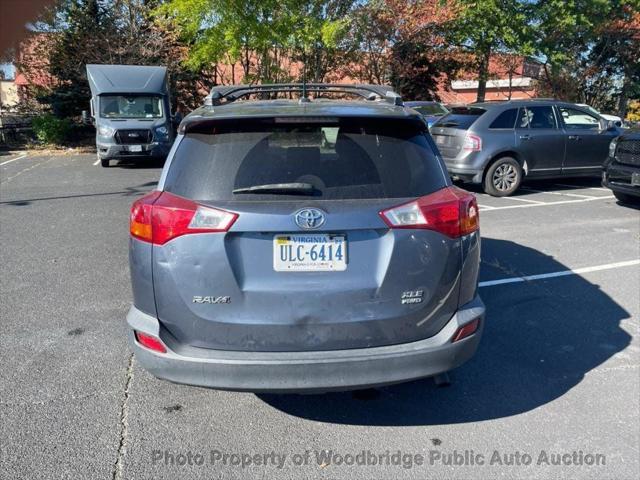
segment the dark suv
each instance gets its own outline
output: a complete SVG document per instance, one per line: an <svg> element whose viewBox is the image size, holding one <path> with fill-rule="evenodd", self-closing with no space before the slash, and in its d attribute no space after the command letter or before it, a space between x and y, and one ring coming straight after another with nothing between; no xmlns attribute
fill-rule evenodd
<svg viewBox="0 0 640 480"><path fill-rule="evenodd" d="M602 178L602 182L603 186L610 188L616 197L620 202L627 203L640 204L640 130L633 130L625 133L612 141L609 150L609 157L605 163Z"/></svg>
<svg viewBox="0 0 640 480"><path fill-rule="evenodd" d="M508 196L515 192L524 178L551 178L563 176L599 176L608 153L609 143L622 132L608 121L584 108L573 104L550 100L518 100L514 101L477 103L464 107L456 107L432 126L431 132L451 175L465 181L482 184L485 192L495 196Z"/></svg>
<svg viewBox="0 0 640 480"><path fill-rule="evenodd" d="M139 362L156 376L178 382L226 389L260 391L301 391L361 388L435 375L459 366L474 354L483 328L484 307L477 291L480 245L478 209L474 196L454 186L418 112L402 106L399 96L383 86L305 85L292 85L216 87L209 98L210 105L196 110L184 119L156 190L135 202L131 212L130 262L134 304L127 316L131 341ZM320 98L331 92L359 94L365 101L329 100ZM280 93L301 95L302 99L242 99L245 95L271 98ZM308 100L304 92L315 92L316 99ZM324 137L336 138L330 145L322 141Z"/></svg>

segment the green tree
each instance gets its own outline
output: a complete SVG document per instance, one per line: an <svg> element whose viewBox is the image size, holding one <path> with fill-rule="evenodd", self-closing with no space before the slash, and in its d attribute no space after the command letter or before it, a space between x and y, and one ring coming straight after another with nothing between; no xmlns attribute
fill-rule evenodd
<svg viewBox="0 0 640 480"><path fill-rule="evenodd" d="M290 80L292 76L291 59L306 60L310 65L311 78L317 80L323 78L330 65L330 60L347 25L342 17L349 9L350 2L342 0L170 0L158 8L158 16L178 30L182 40L191 46L185 65L191 69L212 68L219 63L232 65L232 82L236 82L234 66L239 63L244 82L264 82Z"/></svg>
<svg viewBox="0 0 640 480"><path fill-rule="evenodd" d="M447 25L454 17L455 11L449 3L438 0L425 0L418 2L403 0L372 0L358 4L350 13L350 23L342 65L336 70L341 74L362 82L378 84L390 84L407 99L437 99L437 91L446 78L454 77L460 66L459 55L444 40L443 36Z"/></svg>
<svg viewBox="0 0 640 480"><path fill-rule="evenodd" d="M462 64L463 56L445 40L451 29L451 25L459 15L459 6L453 2L444 2L440 0L427 0L419 2L408 2L404 0L387 0L387 5L392 7L391 12L400 14L394 20L394 28L395 34L390 51L390 79L393 86L406 98L421 100L439 100L438 93L440 86L455 77Z"/></svg>
<svg viewBox="0 0 640 480"><path fill-rule="evenodd" d="M625 116L628 99L640 97L640 0L539 0L531 4L531 16L534 20L536 36L535 43L538 55L544 62L542 85L543 92L558 98L589 104L599 109L609 111L617 109L621 116Z"/></svg>
<svg viewBox="0 0 640 480"><path fill-rule="evenodd" d="M530 55L534 51L532 41L532 31L528 8L529 2L525 0L454 0L454 6L458 11L456 17L448 23L445 32L445 37L449 43L470 54L471 65L477 73L479 83L477 97L477 101L484 101L486 92L486 84L489 77L489 63L492 55L504 53L509 54Z"/></svg>
<svg viewBox="0 0 640 480"><path fill-rule="evenodd" d="M379 84L387 84L390 80L390 52L396 37L397 29L397 17L389 14L388 6L384 0L372 0L357 6L351 13L349 20L349 27L341 51L342 57L341 62L337 62L336 70L339 77L345 76L364 83Z"/></svg>
<svg viewBox="0 0 640 480"><path fill-rule="evenodd" d="M60 4L59 9L54 13L52 24L39 26L52 38L53 44L49 53L49 73L57 79L57 85L51 93L41 98L43 102L51 105L54 114L59 117L65 117L77 115L82 109L86 109L90 95L86 77L83 72L85 64L90 62L93 52L100 50L98 41L105 39L113 25L113 20L109 11L95 0L66 0Z"/></svg>
<svg viewBox="0 0 640 480"><path fill-rule="evenodd" d="M48 10L34 26L35 49L18 67L36 77L45 73L56 79L54 89L38 95L39 102L49 105L57 117L75 117L88 108L90 93L86 75L86 63L162 65L168 66L171 91L178 93L172 100L192 109L202 103L202 88L208 79L208 71L185 71L181 64L187 56L187 47L179 41L176 34L156 21L153 14L158 2L151 0L61 0ZM43 64L38 57L46 57L47 61Z"/></svg>

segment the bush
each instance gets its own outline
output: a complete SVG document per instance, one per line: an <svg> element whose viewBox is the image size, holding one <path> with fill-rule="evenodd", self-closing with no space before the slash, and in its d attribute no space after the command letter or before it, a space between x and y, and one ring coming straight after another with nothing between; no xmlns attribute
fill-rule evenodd
<svg viewBox="0 0 640 480"><path fill-rule="evenodd" d="M67 119L60 119L50 114L44 114L33 119L32 126L37 139L42 142L48 144L62 144L68 137L72 127L71 122Z"/></svg>

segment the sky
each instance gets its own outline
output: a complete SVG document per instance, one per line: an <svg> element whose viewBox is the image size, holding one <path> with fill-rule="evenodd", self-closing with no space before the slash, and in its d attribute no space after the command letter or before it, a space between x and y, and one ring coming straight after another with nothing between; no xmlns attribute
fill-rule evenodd
<svg viewBox="0 0 640 480"><path fill-rule="evenodd" d="M9 63L0 63L0 70L4 71L5 73L5 78L9 79L13 79L15 74L15 69L13 65Z"/></svg>

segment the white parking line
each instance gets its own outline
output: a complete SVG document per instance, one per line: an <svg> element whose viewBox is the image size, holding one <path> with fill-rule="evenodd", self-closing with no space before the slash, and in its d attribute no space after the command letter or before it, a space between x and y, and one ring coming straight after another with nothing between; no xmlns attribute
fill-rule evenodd
<svg viewBox="0 0 640 480"><path fill-rule="evenodd" d="M549 202L544 202L540 201L527 199L516 197L509 197L509 200L519 201L528 203L537 204L546 204Z"/></svg>
<svg viewBox="0 0 640 480"><path fill-rule="evenodd" d="M478 286L481 287L486 287L504 284L537 280L572 275L612 269L638 265L640 265L640 259L626 261L589 267L585 267L571 270L567 270L543 274L518 277L514 277L490 281L480 282Z"/></svg>
<svg viewBox="0 0 640 480"><path fill-rule="evenodd" d="M596 198L598 197L576 194L559 192L551 191L545 191L533 189L526 187L522 187L522 191L523 190L536 193L541 193L562 196L574 197L579 198L587 198L589 199Z"/></svg>
<svg viewBox="0 0 640 480"><path fill-rule="evenodd" d="M28 156L28 154L22 154L22 155L12 159L8 160L4 162L0 163L0 166L3 166L10 163L24 158Z"/></svg>
<svg viewBox="0 0 640 480"><path fill-rule="evenodd" d="M609 191L609 189L601 187L584 187L575 185L563 184L556 184L554 185L567 188L578 189L598 190L601 191Z"/></svg>
<svg viewBox="0 0 640 480"><path fill-rule="evenodd" d="M492 210L496 208L496 207L487 206L487 205L478 204L478 207L482 210Z"/></svg>
<svg viewBox="0 0 640 480"><path fill-rule="evenodd" d="M97 159L93 164L93 166L97 166L100 162L100 159Z"/></svg>
<svg viewBox="0 0 640 480"><path fill-rule="evenodd" d="M524 208L541 207L558 205L580 203L613 198L615 197L612 195L608 195L606 196L592 197L573 200L560 201L556 202L552 202L537 204L507 205L509 206L493 207L486 210L488 211L495 211L507 209Z"/></svg>

